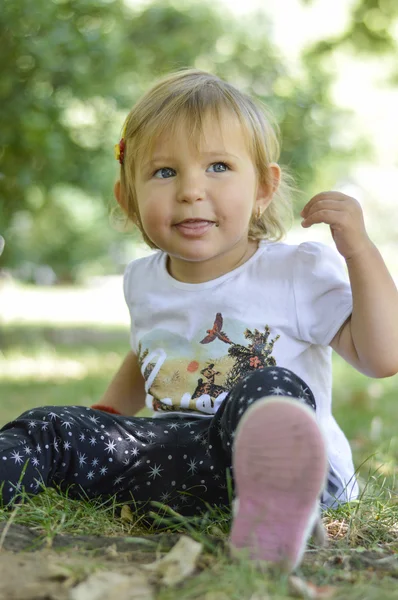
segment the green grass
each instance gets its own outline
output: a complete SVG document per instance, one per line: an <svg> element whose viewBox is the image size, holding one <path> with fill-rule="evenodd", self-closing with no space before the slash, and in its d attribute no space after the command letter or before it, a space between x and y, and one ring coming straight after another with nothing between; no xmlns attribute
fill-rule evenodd
<svg viewBox="0 0 398 600"><path fill-rule="evenodd" d="M396 598L397 563L389 562L388 557L398 552L398 501L396 479L398 460L398 438L396 426L398 379L372 380L358 373L335 354L334 359L334 415L350 440L363 492L360 501L326 513L323 519L331 540L329 548L308 553L299 574L320 586L330 585L335 588L334 599L367 600ZM160 600L172 600L280 599L291 598L288 580L271 572L259 572L250 561L231 559L225 545L230 525L230 514L211 508L205 516L187 519L166 511L162 523L148 527L134 513L130 522L120 517L120 508L115 501L104 504L71 500L53 490L47 490L38 496L29 498L12 510L0 510L0 520L24 524L36 530L49 545L56 534L89 535L93 534L135 536L162 530L184 532L205 544L200 571L177 589L159 589L156 598ZM2 328L0 344L0 426L24 411L39 405L83 404L87 406L98 401L128 349L128 329L106 327L94 329L85 327L56 328L37 325Z"/></svg>
<svg viewBox="0 0 398 600"><path fill-rule="evenodd" d="M24 503L15 507L12 511L0 511L0 521L11 521L27 525L41 535L49 548L55 535L98 535L117 536L137 537L161 531L185 533L204 545L196 576L187 579L176 588L159 587L156 600L225 600L229 599L244 600L283 600L291 598L291 583L287 577L274 569L265 567L259 569L244 555L233 559L228 552L227 540L231 513L209 508L208 514L191 518L184 518L165 507L164 517L156 526L144 527L133 512L128 521L120 517L121 506L111 500L105 504L72 500L54 490L47 490L36 497L26 498ZM395 598L398 572L398 539L397 535L398 505L385 483L375 480L360 501L326 512L323 520L329 534L329 547L322 549L311 547L297 573L299 577L317 586L331 586L336 600L379 600ZM89 575L89 567L84 574Z"/></svg>
<svg viewBox="0 0 398 600"><path fill-rule="evenodd" d="M121 363L129 348L128 332L127 328L117 328L105 327L101 328L75 327L57 328L24 324L23 326L6 327L2 329L0 343L0 426L28 409L39 406L80 404L87 406L98 401Z"/></svg>

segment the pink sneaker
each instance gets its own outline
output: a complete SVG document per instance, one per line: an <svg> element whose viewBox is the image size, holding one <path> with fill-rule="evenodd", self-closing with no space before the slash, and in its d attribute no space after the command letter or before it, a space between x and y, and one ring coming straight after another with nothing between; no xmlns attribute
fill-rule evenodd
<svg viewBox="0 0 398 600"><path fill-rule="evenodd" d="M278 563L289 571L298 566L305 550L307 542L319 518L319 499L326 482L328 464L325 443L312 409L288 397L272 396L258 401L245 412L238 426L234 443L233 462L236 498L230 542L233 549L246 549L252 559Z"/></svg>

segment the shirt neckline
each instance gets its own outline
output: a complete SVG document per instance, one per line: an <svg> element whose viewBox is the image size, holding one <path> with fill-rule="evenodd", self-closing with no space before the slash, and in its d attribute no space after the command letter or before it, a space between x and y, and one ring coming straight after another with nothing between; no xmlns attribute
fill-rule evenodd
<svg viewBox="0 0 398 600"><path fill-rule="evenodd" d="M236 268L214 279L200 283L188 283L177 280L168 273L167 266L167 254L163 252L161 254L161 266L163 277L172 286L179 289L189 291L195 291L212 288L219 285L232 277L233 277L249 267L249 265L255 261L265 250L267 250L271 243L267 240L260 240L258 248L250 258L242 264Z"/></svg>

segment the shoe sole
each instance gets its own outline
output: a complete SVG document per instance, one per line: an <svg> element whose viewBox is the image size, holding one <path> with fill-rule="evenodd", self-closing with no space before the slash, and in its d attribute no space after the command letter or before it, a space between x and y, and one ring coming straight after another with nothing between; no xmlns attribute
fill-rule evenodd
<svg viewBox="0 0 398 600"><path fill-rule="evenodd" d="M325 443L312 409L289 398L275 396L257 401L243 416L236 432L233 457L233 469L238 509L233 522L230 539L232 549L246 549L252 559L277 563L288 571L293 570L300 562L313 527L319 515L319 499L326 482L328 464Z"/></svg>

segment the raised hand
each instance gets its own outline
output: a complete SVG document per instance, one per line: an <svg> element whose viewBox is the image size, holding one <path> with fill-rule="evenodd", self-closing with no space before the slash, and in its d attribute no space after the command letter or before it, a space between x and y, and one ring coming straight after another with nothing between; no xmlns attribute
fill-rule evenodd
<svg viewBox="0 0 398 600"><path fill-rule="evenodd" d="M327 191L315 195L306 205L300 213L303 218L301 225L306 228L318 223L325 223L329 225L333 239L340 254L347 260L358 254L366 250L373 245L366 231L364 221L362 209L358 201L355 199L342 193L334 191Z"/></svg>

